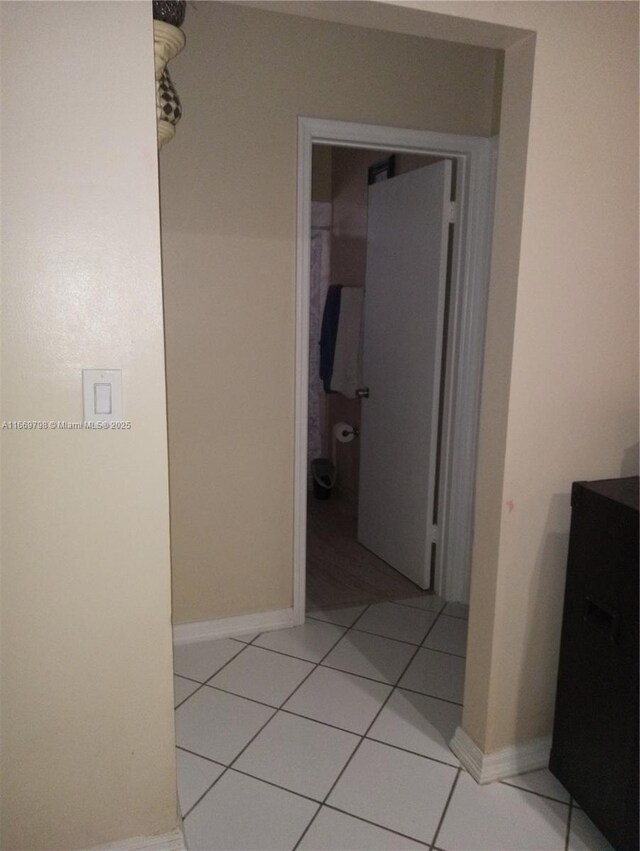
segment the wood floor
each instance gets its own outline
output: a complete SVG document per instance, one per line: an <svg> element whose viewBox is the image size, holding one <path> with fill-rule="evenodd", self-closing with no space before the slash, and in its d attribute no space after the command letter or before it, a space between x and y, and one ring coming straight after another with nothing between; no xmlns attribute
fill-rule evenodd
<svg viewBox="0 0 640 851"><path fill-rule="evenodd" d="M317 500L311 494L308 501L307 542L307 610L330 608L413 597L428 594L356 541L357 518L355 505L333 490L330 500Z"/></svg>

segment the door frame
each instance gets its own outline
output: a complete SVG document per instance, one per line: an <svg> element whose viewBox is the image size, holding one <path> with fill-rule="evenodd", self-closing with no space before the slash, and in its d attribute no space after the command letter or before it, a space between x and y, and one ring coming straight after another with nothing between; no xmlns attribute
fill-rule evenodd
<svg viewBox="0 0 640 851"><path fill-rule="evenodd" d="M471 556L480 394L489 280L498 139L420 131L304 117L298 117L297 221L296 234L296 328L295 351L293 602L295 624L305 621L307 497L307 459L312 146L323 145L445 156L456 160L456 206L442 421L438 524L438 536L433 591L448 600L468 600Z"/></svg>

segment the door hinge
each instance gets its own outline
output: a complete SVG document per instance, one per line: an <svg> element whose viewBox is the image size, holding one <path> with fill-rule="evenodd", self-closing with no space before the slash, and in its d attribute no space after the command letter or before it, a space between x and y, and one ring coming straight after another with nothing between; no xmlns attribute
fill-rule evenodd
<svg viewBox="0 0 640 851"><path fill-rule="evenodd" d="M431 543L434 544L438 544L439 540L438 527L437 525L432 525L431 530Z"/></svg>
<svg viewBox="0 0 640 851"><path fill-rule="evenodd" d="M455 202L449 202L449 223L455 223L457 218L457 206Z"/></svg>

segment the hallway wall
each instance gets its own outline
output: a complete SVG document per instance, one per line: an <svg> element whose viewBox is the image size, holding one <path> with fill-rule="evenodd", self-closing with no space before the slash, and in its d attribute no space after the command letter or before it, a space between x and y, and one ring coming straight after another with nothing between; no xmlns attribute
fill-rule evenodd
<svg viewBox="0 0 640 851"><path fill-rule="evenodd" d="M73 851L134 836L165 834L177 827L172 682L168 494L152 21L150 4L134 2L4 2L0 4L2 35L2 417L3 421L82 422L81 368L122 369L124 414L132 429L110 432L51 429L2 429L2 551L0 841L3 851Z"/></svg>
<svg viewBox="0 0 640 851"><path fill-rule="evenodd" d="M406 13L422 32L494 44L511 42L505 56L496 210L481 411L468 659L463 727L485 753L548 736L552 725L570 517L571 481L638 475L638 5L625 2L416 2L408 10L381 3L386 14ZM535 35L516 39L508 28L530 29ZM531 114L526 107L531 90Z"/></svg>
<svg viewBox="0 0 640 851"><path fill-rule="evenodd" d="M251 9L239 4L203 3L186 21L188 48L172 62L172 75L184 103L184 115L175 138L160 155L168 389L174 615L176 624L292 606L294 291L297 115L303 115L465 134L492 135L497 52Z"/></svg>
<svg viewBox="0 0 640 851"><path fill-rule="evenodd" d="M506 49L501 111L496 220L485 358L478 471L465 729L485 752L548 734L552 720L563 580L569 520L569 492L571 480L632 474L638 467L638 181L638 7L634 3L456 2L428 0L362 3L290 2L278 7L298 15L375 28L376 39L389 31ZM326 118L344 107L341 90L335 103L326 105ZM358 99L347 118L363 115ZM603 167L603 151L611 152L612 168ZM275 3L252 0L251 5L275 9Z"/></svg>

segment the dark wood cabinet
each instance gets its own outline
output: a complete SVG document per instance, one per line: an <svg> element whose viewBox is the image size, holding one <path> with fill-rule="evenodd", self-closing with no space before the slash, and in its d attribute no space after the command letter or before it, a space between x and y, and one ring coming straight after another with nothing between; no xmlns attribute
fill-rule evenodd
<svg viewBox="0 0 640 851"><path fill-rule="evenodd" d="M574 483L572 491L572 512L553 738L550 768L617 851L638 851L638 477L634 478Z"/></svg>

